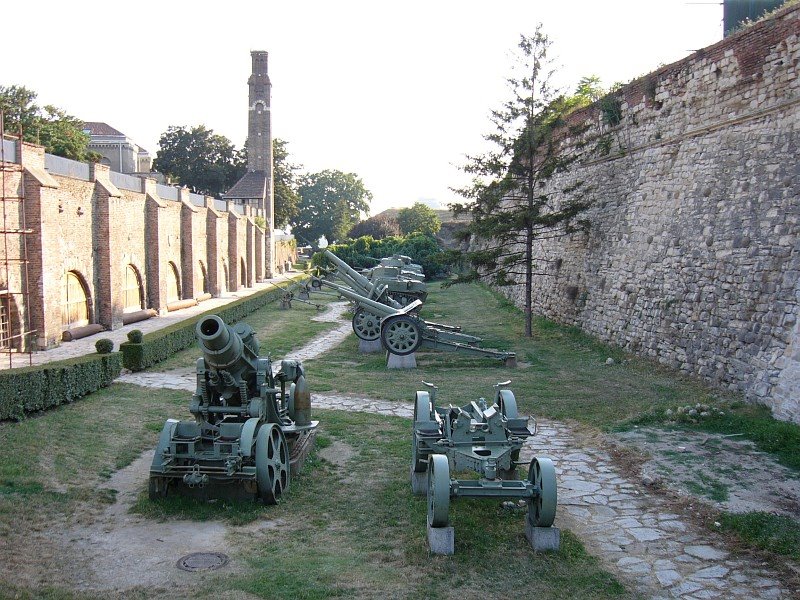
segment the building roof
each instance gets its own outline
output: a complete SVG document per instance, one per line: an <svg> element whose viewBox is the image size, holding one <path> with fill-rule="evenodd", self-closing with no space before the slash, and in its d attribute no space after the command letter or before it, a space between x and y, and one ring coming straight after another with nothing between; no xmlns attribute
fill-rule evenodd
<svg viewBox="0 0 800 600"><path fill-rule="evenodd" d="M117 130L106 123L102 122L84 122L83 127L84 130L89 130L91 135L104 136L119 136L126 137L125 134Z"/></svg>
<svg viewBox="0 0 800 600"><path fill-rule="evenodd" d="M262 200L266 197L267 183L267 178L264 171L250 171L245 174L229 191L222 195L223 199L257 199Z"/></svg>

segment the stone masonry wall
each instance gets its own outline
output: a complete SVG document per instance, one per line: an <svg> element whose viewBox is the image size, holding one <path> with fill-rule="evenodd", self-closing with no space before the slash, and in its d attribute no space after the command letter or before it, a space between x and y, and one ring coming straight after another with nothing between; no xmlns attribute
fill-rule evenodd
<svg viewBox="0 0 800 600"><path fill-rule="evenodd" d="M548 274L534 278L534 311L561 322L576 325L600 338L769 405L777 417L800 422L800 334L798 330L800 202L800 6L795 6L693 55L639 79L617 92L622 119L616 126L603 125L603 102L571 115L573 122L591 125L586 138L595 149L591 158L554 183L554 188L579 180L592 184L594 204L589 213L590 231L536 246L536 268ZM522 285L504 289L519 306L524 305Z"/></svg>

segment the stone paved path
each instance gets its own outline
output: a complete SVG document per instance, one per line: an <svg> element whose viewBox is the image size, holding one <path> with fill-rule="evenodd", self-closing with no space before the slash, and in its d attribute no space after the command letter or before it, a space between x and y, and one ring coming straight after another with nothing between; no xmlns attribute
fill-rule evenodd
<svg viewBox="0 0 800 600"><path fill-rule="evenodd" d="M558 511L556 525L573 531L602 563L629 585L649 598L680 598L688 600L714 598L789 598L792 593L782 588L773 573L744 559L735 558L707 533L679 514L675 514L667 500L625 476L613 465L611 457L603 450L581 444L573 430L563 423L539 420L537 435L528 440L520 455L524 461L536 455L550 457L555 462L558 484ZM414 416L411 401L404 403L375 400L357 396L330 394L312 394L312 405L317 408L364 412L408 418ZM290 356L309 360L339 343L350 333L350 322L345 323L311 342ZM193 390L195 386L193 373L190 381L176 381L171 373L127 374L117 380L146 386ZM347 304L341 303L316 319L337 319Z"/></svg>
<svg viewBox="0 0 800 600"><path fill-rule="evenodd" d="M219 297L209 299L195 306L161 315L140 322L127 325L113 331L107 331L69 342L63 342L60 346L44 351L35 352L30 355L31 363L35 365L96 353L95 344L98 339L107 338L113 340L115 349L119 348L120 343L127 341L127 333L135 328L147 333L161 329L190 318L214 308L221 307L229 303L249 296L263 290L274 289L277 284L284 287L300 274L292 273L287 276L281 276L256 283L253 287L226 293ZM29 354L12 353L13 368L29 366ZM9 353L1 353L0 358L0 370L9 368Z"/></svg>

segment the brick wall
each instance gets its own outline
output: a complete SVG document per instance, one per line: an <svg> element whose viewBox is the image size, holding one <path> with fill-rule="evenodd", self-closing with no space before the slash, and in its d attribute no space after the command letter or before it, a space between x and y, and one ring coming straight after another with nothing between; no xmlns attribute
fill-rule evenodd
<svg viewBox="0 0 800 600"><path fill-rule="evenodd" d="M770 406L777 417L800 422L800 334L798 330L800 202L800 173L797 158L800 152L800 7L796 6L679 62L659 69L618 91L623 121L613 128L602 124L600 104L571 115L572 122L588 124L592 145L602 140L605 149L554 182L553 190L571 181L590 182L594 187L594 207L589 211L590 232L537 245L535 263L548 274L534 278L533 310L561 322L576 325L601 338ZM504 289L518 305L523 305L523 286Z"/></svg>

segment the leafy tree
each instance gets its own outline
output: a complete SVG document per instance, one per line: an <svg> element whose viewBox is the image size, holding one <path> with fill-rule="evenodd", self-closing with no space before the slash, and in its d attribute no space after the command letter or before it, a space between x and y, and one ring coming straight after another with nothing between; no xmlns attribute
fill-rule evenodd
<svg viewBox="0 0 800 600"><path fill-rule="evenodd" d="M555 175L565 173L581 154L581 146L562 143L567 135L579 136L584 130L568 126L564 118L575 103L551 90L550 79L554 72L552 60L547 57L551 42L539 25L532 37L521 36L516 64L519 70L508 79L510 98L490 114L494 130L484 138L494 147L482 155L470 157L462 170L474 176L472 186L457 190L467 201L452 206L455 214L470 212L473 218L466 231L474 248L465 255L470 268L454 281L463 282L486 278L500 286L517 284L520 277L524 279L526 336L532 336L532 284L535 266L533 252L535 242L568 234L584 223L577 218L589 205L586 188L581 181L564 184Z"/></svg>
<svg viewBox="0 0 800 600"><path fill-rule="evenodd" d="M171 126L160 136L159 149L154 162L154 169L169 176L178 183L192 189L197 193L213 196L218 196L235 184L245 173L247 161L245 149L236 149L227 137L215 133L203 125L190 128L179 126Z"/></svg>
<svg viewBox="0 0 800 600"><path fill-rule="evenodd" d="M287 142L276 137L273 141L273 167L274 189L274 225L279 228L283 228L297 216L299 209L300 197L297 191L298 181L297 172L301 167L288 161L289 154L287 148Z"/></svg>
<svg viewBox="0 0 800 600"><path fill-rule="evenodd" d="M441 229L441 221L435 211L424 204L417 202L411 207L401 209L397 216L398 223L403 234L407 235L415 232L419 232L434 235Z"/></svg>
<svg viewBox="0 0 800 600"><path fill-rule="evenodd" d="M397 220L395 217L383 214L380 214L359 222L348 232L347 236L353 239L368 236L376 240L379 240L387 237L400 235L401 231Z"/></svg>
<svg viewBox="0 0 800 600"><path fill-rule="evenodd" d="M290 221L294 234L316 247L318 239L323 236L330 241L345 239L348 232L359 219L361 213L368 211L372 193L366 189L360 178L355 173L346 173L336 170L326 170L321 172L307 175L303 177L298 191L301 199L297 216Z"/></svg>
<svg viewBox="0 0 800 600"><path fill-rule="evenodd" d="M22 130L23 140L43 145L48 153L79 161L99 161L100 155L87 149L91 137L83 131L83 122L51 104L41 108L35 102L37 94L23 86L14 86L6 87L0 86L0 109L4 114L4 123L6 132L14 134Z"/></svg>

